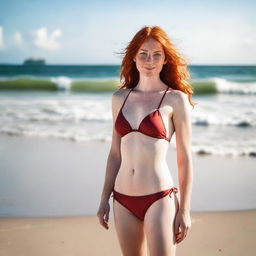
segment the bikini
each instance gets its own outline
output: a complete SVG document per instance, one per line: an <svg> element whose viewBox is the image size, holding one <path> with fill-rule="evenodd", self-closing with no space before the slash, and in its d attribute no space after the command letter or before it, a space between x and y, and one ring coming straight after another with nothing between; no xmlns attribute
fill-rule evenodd
<svg viewBox="0 0 256 256"><path fill-rule="evenodd" d="M129 95L134 88L131 89L127 95L122 105L118 115L116 119L115 126L115 128L117 132L122 137L131 132L132 132L136 131L144 134L148 136L160 139L164 139L170 142L170 139L166 137L166 131L161 114L159 110L160 107L163 99L169 87L167 87L157 109L145 117L141 122L138 129L133 129L130 124L124 116L122 110L125 103Z"/></svg>
<svg viewBox="0 0 256 256"><path fill-rule="evenodd" d="M122 110L125 103L129 95L134 88L134 86L129 92L126 97L121 107L116 119L115 124L115 129L120 136L123 137L128 134L135 131L154 138L163 139L169 142L171 141L166 135L166 130L161 114L159 110L164 97L169 88L168 86L164 93L164 94L156 110L146 116L141 122L138 129L133 129L123 114ZM149 207L156 201L168 195L171 197L171 192L177 193L178 191L177 187L172 187L172 188L151 194L138 196L132 196L123 194L118 192L113 189L112 191L113 193L112 197L127 209L131 212L138 218L143 221L146 213Z"/></svg>

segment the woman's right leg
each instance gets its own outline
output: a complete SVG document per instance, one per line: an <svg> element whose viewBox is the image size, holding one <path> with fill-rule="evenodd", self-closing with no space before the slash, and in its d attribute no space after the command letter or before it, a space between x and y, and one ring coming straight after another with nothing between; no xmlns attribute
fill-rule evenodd
<svg viewBox="0 0 256 256"><path fill-rule="evenodd" d="M113 209L115 226L121 249L124 256L147 256L147 250L146 239L143 226L143 222L135 216L127 209L118 202L119 201L113 200Z"/></svg>

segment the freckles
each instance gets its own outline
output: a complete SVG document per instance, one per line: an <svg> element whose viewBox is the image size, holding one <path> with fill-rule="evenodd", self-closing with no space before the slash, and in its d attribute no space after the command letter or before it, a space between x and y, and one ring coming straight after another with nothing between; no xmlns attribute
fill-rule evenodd
<svg viewBox="0 0 256 256"><path fill-rule="evenodd" d="M164 62L164 59L160 56L155 56L154 59L156 62L161 62L163 60Z"/></svg>
<svg viewBox="0 0 256 256"><path fill-rule="evenodd" d="M148 58L145 56L138 56L138 59L142 61L144 61Z"/></svg>

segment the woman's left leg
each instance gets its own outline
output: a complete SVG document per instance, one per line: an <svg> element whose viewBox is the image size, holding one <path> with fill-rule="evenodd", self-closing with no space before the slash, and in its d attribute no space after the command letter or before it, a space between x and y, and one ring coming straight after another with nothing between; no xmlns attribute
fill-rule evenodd
<svg viewBox="0 0 256 256"><path fill-rule="evenodd" d="M178 210L179 204L178 199L175 193L171 193L171 198L169 195L155 201L148 209L145 215L144 222L144 228L147 240L148 248L151 256L175 256L176 250L175 238L174 229L174 221Z"/></svg>

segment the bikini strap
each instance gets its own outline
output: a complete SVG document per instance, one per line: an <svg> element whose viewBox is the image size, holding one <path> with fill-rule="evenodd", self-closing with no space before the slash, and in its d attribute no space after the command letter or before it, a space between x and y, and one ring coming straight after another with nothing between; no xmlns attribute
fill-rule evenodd
<svg viewBox="0 0 256 256"><path fill-rule="evenodd" d="M122 109L129 95L134 88L133 86L130 91L128 93L121 107L121 109Z"/></svg>
<svg viewBox="0 0 256 256"><path fill-rule="evenodd" d="M176 187L172 187L174 188L171 188L169 192L169 196L171 197L172 191L174 193L178 193L178 188Z"/></svg>
<svg viewBox="0 0 256 256"><path fill-rule="evenodd" d="M166 93L169 89L169 88L168 86L164 93L163 97L162 97L158 107L157 109L159 109L163 100L164 97Z"/></svg>

